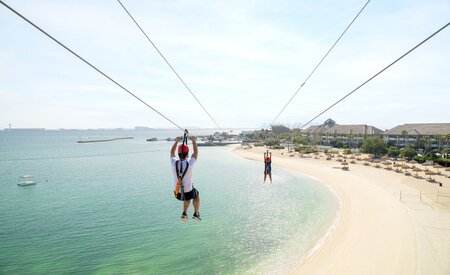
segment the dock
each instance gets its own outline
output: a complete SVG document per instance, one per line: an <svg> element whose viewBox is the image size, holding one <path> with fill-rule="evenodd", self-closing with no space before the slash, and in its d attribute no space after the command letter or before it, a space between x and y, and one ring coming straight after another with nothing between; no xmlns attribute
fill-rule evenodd
<svg viewBox="0 0 450 275"><path fill-rule="evenodd" d="M85 143L102 142L108 142L117 140L128 139L133 139L133 137L118 137L120 138L103 139L98 139L84 140L80 140L76 142L78 143Z"/></svg>

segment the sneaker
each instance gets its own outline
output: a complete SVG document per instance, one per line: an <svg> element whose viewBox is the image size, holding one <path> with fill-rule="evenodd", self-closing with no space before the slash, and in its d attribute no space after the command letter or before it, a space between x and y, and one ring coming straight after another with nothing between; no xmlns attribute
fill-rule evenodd
<svg viewBox="0 0 450 275"><path fill-rule="evenodd" d="M185 222L189 219L188 218L187 215L184 211L181 216L181 220Z"/></svg>
<svg viewBox="0 0 450 275"><path fill-rule="evenodd" d="M194 213L192 218L195 220L200 221L201 221L200 215L197 211L197 213Z"/></svg>

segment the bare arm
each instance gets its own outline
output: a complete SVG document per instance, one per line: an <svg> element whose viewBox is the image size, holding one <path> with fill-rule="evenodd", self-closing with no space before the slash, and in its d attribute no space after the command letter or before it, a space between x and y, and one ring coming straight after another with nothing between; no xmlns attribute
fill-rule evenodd
<svg viewBox="0 0 450 275"><path fill-rule="evenodd" d="M170 154L171 157L175 157L175 153L177 145L180 139L180 137L177 137L175 140L175 141L171 149Z"/></svg>
<svg viewBox="0 0 450 275"><path fill-rule="evenodd" d="M198 160L198 148L196 140L196 137L195 136L191 136L190 138L192 142L193 146L193 151L194 151L192 155L193 158L194 156L195 160Z"/></svg>

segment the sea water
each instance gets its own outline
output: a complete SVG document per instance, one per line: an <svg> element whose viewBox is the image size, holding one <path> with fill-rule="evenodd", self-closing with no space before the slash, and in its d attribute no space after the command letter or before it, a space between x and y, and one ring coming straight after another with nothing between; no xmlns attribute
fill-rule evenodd
<svg viewBox="0 0 450 275"><path fill-rule="evenodd" d="M338 212L338 200L323 184L293 171L273 167L273 183L263 183L263 164L238 157L227 147L201 147L193 175L194 184L201 196L201 222L192 220L193 209L189 210L189 222L183 223L180 219L183 205L173 198L169 153L172 143L166 141L146 142L149 137L175 137L179 132L174 130L126 131L93 131L33 131L15 132L0 131L0 274L52 274L71 273L94 274L211 274L282 273L309 255L331 228ZM123 137L127 136L135 138L98 143L75 143L79 139ZM17 186L21 175L32 174L38 184L25 187Z"/></svg>

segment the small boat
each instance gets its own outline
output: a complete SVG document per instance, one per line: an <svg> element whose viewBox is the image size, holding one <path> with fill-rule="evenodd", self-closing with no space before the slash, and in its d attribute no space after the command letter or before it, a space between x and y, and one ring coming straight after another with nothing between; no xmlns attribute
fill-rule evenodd
<svg viewBox="0 0 450 275"><path fill-rule="evenodd" d="M151 137L153 138L148 138L147 141L148 142L158 141L159 140L155 137Z"/></svg>
<svg viewBox="0 0 450 275"><path fill-rule="evenodd" d="M33 180L33 176L29 175L25 175L21 177L22 179L23 180L16 184L19 186L25 186L34 185L37 183Z"/></svg>

